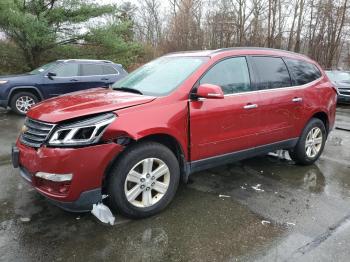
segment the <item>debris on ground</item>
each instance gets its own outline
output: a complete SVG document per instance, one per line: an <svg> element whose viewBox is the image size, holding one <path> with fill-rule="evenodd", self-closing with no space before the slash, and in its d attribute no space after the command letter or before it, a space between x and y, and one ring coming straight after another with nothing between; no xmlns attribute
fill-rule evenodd
<svg viewBox="0 0 350 262"><path fill-rule="evenodd" d="M94 204L91 212L97 219L103 223L107 224L114 225L115 221L115 217L114 216L108 207L102 203L97 203L99 204Z"/></svg>
<svg viewBox="0 0 350 262"><path fill-rule="evenodd" d="M246 190L246 187L242 186L240 188L244 190Z"/></svg>
<svg viewBox="0 0 350 262"><path fill-rule="evenodd" d="M295 226L297 224L290 222L286 222L286 225L289 226Z"/></svg>
<svg viewBox="0 0 350 262"><path fill-rule="evenodd" d="M230 198L232 196L225 195L221 195L220 193L219 197L222 198Z"/></svg>
<svg viewBox="0 0 350 262"><path fill-rule="evenodd" d="M261 186L261 184L258 184L255 186L250 187L256 191L260 192L264 192L264 190L260 188Z"/></svg>
<svg viewBox="0 0 350 262"><path fill-rule="evenodd" d="M20 217L20 221L26 223L24 222L29 222L32 220L28 217Z"/></svg>
<svg viewBox="0 0 350 262"><path fill-rule="evenodd" d="M271 224L271 222L266 220L262 220L261 222L263 226L264 225Z"/></svg>

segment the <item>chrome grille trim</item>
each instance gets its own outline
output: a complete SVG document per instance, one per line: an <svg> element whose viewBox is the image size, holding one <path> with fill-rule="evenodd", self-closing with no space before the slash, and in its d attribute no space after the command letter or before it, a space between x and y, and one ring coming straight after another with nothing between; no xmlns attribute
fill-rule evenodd
<svg viewBox="0 0 350 262"><path fill-rule="evenodd" d="M35 120L31 119L27 117L24 124L26 128L26 130L21 134L20 139L21 143L31 147L38 148L47 140L52 131L55 126L56 125L52 124Z"/></svg>
<svg viewBox="0 0 350 262"><path fill-rule="evenodd" d="M345 95L350 95L350 89L343 89L339 88L338 90L340 94Z"/></svg>

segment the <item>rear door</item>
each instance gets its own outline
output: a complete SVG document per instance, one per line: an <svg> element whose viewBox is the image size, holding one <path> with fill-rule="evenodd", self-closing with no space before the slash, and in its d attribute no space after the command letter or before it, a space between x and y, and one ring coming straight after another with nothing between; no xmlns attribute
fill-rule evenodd
<svg viewBox="0 0 350 262"><path fill-rule="evenodd" d="M284 58L292 78L292 83L294 87L294 94L293 98L295 103L294 114L294 131L293 135L298 136L300 135L306 123L309 119L309 112L310 108L314 107L313 102L314 104L316 100L316 106L318 106L319 97L325 94L320 91L324 88L328 88L328 86L319 85L317 80L319 80L322 76L322 75L318 68L313 64L306 61L290 58ZM301 99L301 101L295 101Z"/></svg>
<svg viewBox="0 0 350 262"><path fill-rule="evenodd" d="M258 80L258 89L260 90L261 98L260 106L261 114L261 132L259 135L259 145L265 145L286 140L295 137L294 132L295 123L300 117L301 109L303 101L302 99L300 90L293 88L292 80L286 65L281 57L259 56L249 57L252 62L254 74L255 74Z"/></svg>
<svg viewBox="0 0 350 262"><path fill-rule="evenodd" d="M210 69L205 74L200 80L198 84L214 84L220 86L225 94L224 99L216 99L194 100L190 101L190 118L191 160L193 161L242 150L254 147L257 142L256 139L260 129L260 101L258 92L254 92L254 88L251 82L247 62L245 57L234 57L223 60L217 63Z"/></svg>
<svg viewBox="0 0 350 262"><path fill-rule="evenodd" d="M80 66L80 78L82 82L83 84L84 82L84 89L94 88L99 87L108 87L117 80L117 76L119 73L117 70L112 67L112 65L104 64L82 63Z"/></svg>

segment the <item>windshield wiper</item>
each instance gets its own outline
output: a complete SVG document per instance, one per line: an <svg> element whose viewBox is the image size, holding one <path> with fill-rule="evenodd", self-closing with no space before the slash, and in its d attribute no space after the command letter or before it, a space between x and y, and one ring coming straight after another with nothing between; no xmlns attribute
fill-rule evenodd
<svg viewBox="0 0 350 262"><path fill-rule="evenodd" d="M114 88L112 89L122 91L134 93L142 95L144 94L139 90L133 88L125 87L116 87L118 88Z"/></svg>

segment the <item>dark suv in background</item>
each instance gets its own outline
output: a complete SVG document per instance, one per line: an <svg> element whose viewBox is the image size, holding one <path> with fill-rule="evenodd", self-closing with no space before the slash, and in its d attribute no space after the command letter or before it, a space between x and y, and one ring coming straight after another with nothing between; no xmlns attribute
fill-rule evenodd
<svg viewBox="0 0 350 262"><path fill-rule="evenodd" d="M9 107L15 112L22 115L26 114L30 107L42 100L68 93L98 87L108 87L118 80L127 75L127 73L120 64L116 64L110 61L100 60L93 60L72 59L68 60L59 60L45 65L28 73L20 75L4 76L0 76L0 106L5 108Z"/></svg>
<svg viewBox="0 0 350 262"><path fill-rule="evenodd" d="M346 71L336 70L327 70L325 72L329 78L337 88L339 93L338 94L338 103L350 103L350 72Z"/></svg>

